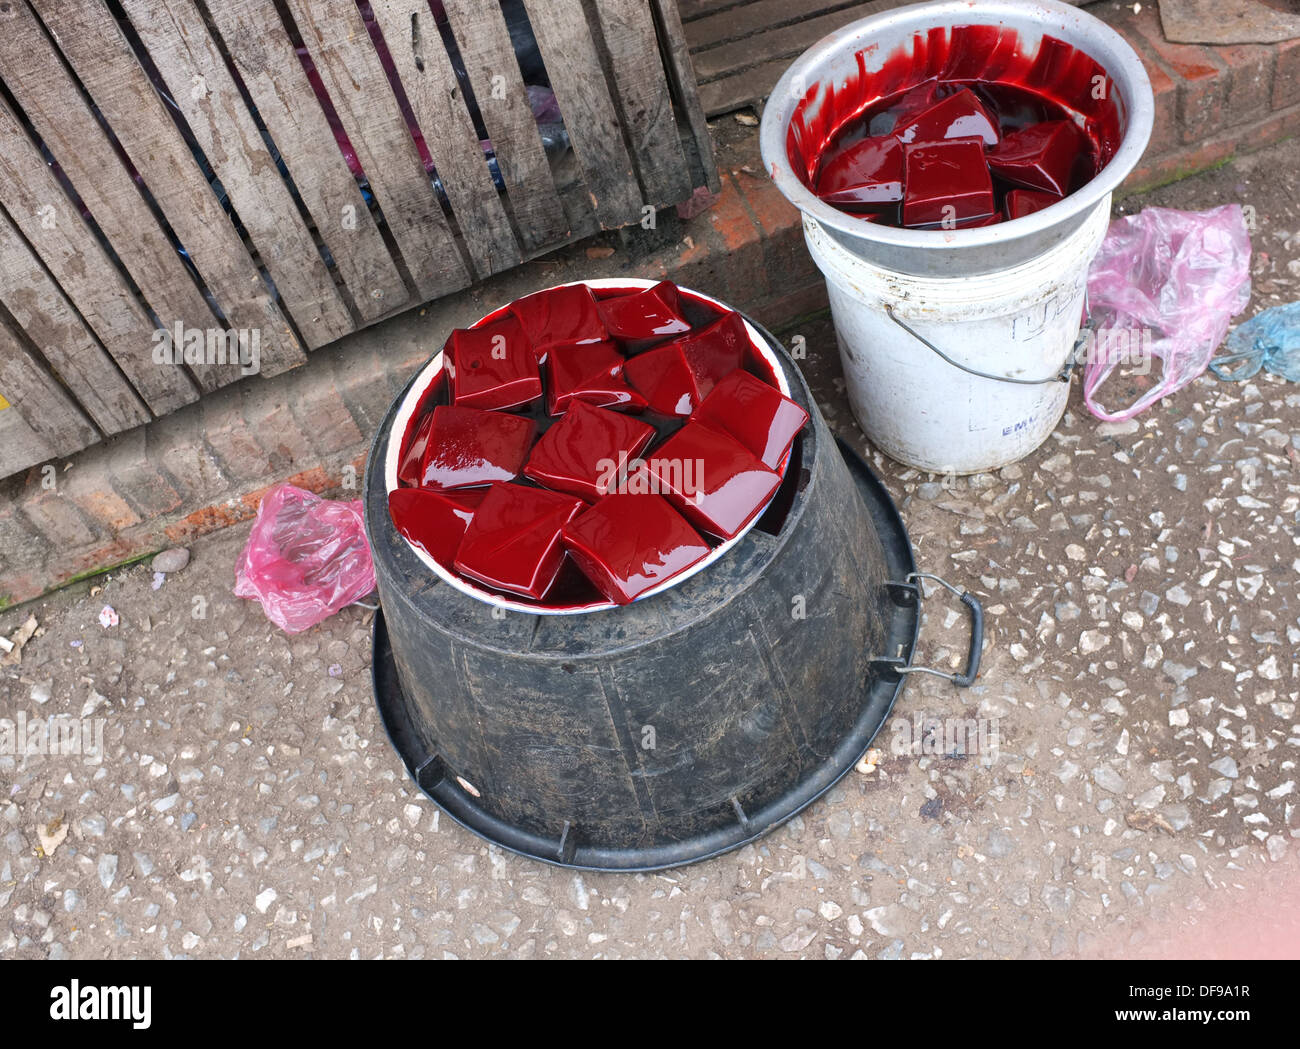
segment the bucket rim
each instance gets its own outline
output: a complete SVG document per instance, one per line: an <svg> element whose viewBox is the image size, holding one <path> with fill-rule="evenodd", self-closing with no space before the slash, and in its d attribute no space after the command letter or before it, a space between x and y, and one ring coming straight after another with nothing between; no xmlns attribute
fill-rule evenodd
<svg viewBox="0 0 1300 1049"><path fill-rule="evenodd" d="M832 32L807 49L788 67L769 96L760 124L760 150L766 171L786 200L827 229L854 240L902 250L967 249L1001 246L1043 234L1079 218L1105 196L1113 193L1138 163L1146 149L1154 124L1154 95L1142 60L1121 34L1093 14L1056 0L979 0L930 0L866 17ZM1092 180L1060 201L1030 215L989 226L950 230L916 230L867 222L821 201L799 178L789 160L785 140L794 109L805 93L795 88L822 80L817 72L837 56L860 52L881 30L929 28L972 24L1030 28L1054 35L1097 60L1122 94L1128 120L1117 152Z"/></svg>

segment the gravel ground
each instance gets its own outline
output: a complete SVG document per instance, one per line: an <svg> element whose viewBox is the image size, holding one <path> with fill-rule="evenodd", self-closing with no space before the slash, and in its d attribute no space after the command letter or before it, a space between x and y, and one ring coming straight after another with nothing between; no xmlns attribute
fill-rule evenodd
<svg viewBox="0 0 1300 1049"><path fill-rule="evenodd" d="M158 581L140 565L0 615L0 632L9 637L33 614L41 627L16 666L0 667L0 718L79 718L89 740L102 731L102 755L0 760L0 955L20 957L420 956L1031 957L1160 953L1179 929L1200 929L1209 944L1239 901L1232 886L1296 885L1296 652L1300 637L1296 526L1300 497L1300 390L1266 376L1239 386L1204 378L1128 425L1098 426L1075 395L1066 419L1039 452L1002 472L943 483L867 452L903 509L921 564L977 592L988 610L989 642L979 685L963 692L933 678L914 679L880 738L877 768L852 774L810 810L755 845L698 866L652 875L577 875L497 851L449 821L409 783L373 711L368 679L370 611L354 606L309 633L289 639L230 591L244 527L199 542L189 566ZM1300 145L1291 143L1131 202L1198 208L1238 199L1256 210L1255 308L1295 298L1300 287ZM824 317L796 327L810 348L805 370L831 423L863 447L843 397L832 333ZM983 719L983 752L906 753L901 746L919 717ZM923 641L929 662L956 664L964 648L962 616L933 602ZM100 625L105 604L120 621Z"/></svg>

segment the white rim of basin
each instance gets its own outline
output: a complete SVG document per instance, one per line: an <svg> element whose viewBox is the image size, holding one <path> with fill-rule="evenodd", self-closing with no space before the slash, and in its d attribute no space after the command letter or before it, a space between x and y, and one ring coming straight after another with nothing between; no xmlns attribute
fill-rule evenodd
<svg viewBox="0 0 1300 1049"><path fill-rule="evenodd" d="M477 586L440 565L430 556L403 536L404 540L415 555L437 578L460 592L496 607L536 615L572 615L620 608L616 603L606 600L569 608L550 608L513 599L500 593ZM444 353L440 349L418 375L400 404L389 432L389 441L384 464L384 482L387 496L398 488L398 471L403 442L409 423L425 394L442 373ZM716 547L701 562L638 596L636 602L674 587L707 568L725 555L751 530L771 503L770 499L739 534ZM781 363L760 332L742 316L751 345L775 376L778 390L786 397L791 397L791 390ZM585 285L593 289L647 289L662 282L640 278L600 278L568 282L554 287ZM724 311L733 311L732 307L718 299L686 287L680 287L684 293ZM790 453L786 453L777 471L784 482L789 464ZM493 310L470 326L476 327L497 310Z"/></svg>

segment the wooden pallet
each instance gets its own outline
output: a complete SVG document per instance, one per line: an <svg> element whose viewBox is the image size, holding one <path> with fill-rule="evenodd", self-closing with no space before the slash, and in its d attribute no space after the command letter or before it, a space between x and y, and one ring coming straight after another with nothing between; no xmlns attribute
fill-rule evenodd
<svg viewBox="0 0 1300 1049"><path fill-rule="evenodd" d="M702 106L709 117L762 103L793 60L822 37L854 21L915 2L911 0L703 0L680 0L680 8L698 82ZM1081 6L1094 0L1065 0Z"/></svg>
<svg viewBox="0 0 1300 1049"><path fill-rule="evenodd" d="M648 209L671 206L718 179L675 0L320 0L16 0L0 5L0 477L71 452L187 404L247 373L223 342L226 331L256 333L262 375L301 364L312 350L395 312L444 295L598 230L640 222ZM572 149L558 160L546 154L505 12L530 25ZM157 363L159 331L202 334L182 363ZM497 176L479 139L489 138Z"/></svg>

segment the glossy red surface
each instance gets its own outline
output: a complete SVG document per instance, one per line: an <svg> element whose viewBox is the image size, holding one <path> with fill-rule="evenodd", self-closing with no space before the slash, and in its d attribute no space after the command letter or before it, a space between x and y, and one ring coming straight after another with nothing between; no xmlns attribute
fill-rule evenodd
<svg viewBox="0 0 1300 1049"><path fill-rule="evenodd" d="M597 303L590 289L585 285L568 285L538 292L514 301L509 309L519 321L527 334L539 361L543 360L551 348L557 345L598 342L608 339L609 335L601 318Z"/></svg>
<svg viewBox="0 0 1300 1049"><path fill-rule="evenodd" d="M606 598L620 605L628 604L641 594L707 558L710 548L692 527L659 495L614 494L607 497L569 523L563 530L563 542L570 555Z"/></svg>
<svg viewBox="0 0 1300 1049"><path fill-rule="evenodd" d="M682 313L679 293L676 285L665 280L650 288L630 295L621 295L600 300L598 306L601 317L610 335L624 341L639 343L662 339L691 331L691 325Z"/></svg>
<svg viewBox="0 0 1300 1049"><path fill-rule="evenodd" d="M516 477L522 469L536 434L536 425L533 420L524 416L444 405L434 409L427 447L422 461L420 486L442 490L479 486Z"/></svg>
<svg viewBox="0 0 1300 1049"><path fill-rule="evenodd" d="M579 401L573 401L560 421L548 429L534 448L524 468L525 475L546 487L594 502L607 492L620 469L640 455L655 437L655 428L637 419Z"/></svg>
<svg viewBox="0 0 1300 1049"><path fill-rule="evenodd" d="M824 201L838 206L875 205L901 201L903 196L903 148L893 136L864 138L839 150L828 158L818 178L817 191Z"/></svg>
<svg viewBox="0 0 1300 1049"><path fill-rule="evenodd" d="M744 360L748 339L743 320L738 313L729 312L702 330L629 359L624 369L624 376L633 388L641 392L652 409L664 415L689 416L721 378L740 367Z"/></svg>
<svg viewBox="0 0 1300 1049"><path fill-rule="evenodd" d="M1053 120L1029 126L1008 136L986 155L990 172L1006 181L1025 188L1062 195L1069 192L1075 167L1078 163L1082 144L1082 136L1076 125L1067 120Z"/></svg>
<svg viewBox="0 0 1300 1049"><path fill-rule="evenodd" d="M909 227L938 226L946 220L956 222L990 217L996 209L992 183L984 158L983 142L977 137L909 145L905 147L905 194L902 210L902 225Z"/></svg>
<svg viewBox="0 0 1300 1049"><path fill-rule="evenodd" d="M980 137L987 146L995 146L1001 138L996 120L972 91L967 89L958 91L899 123L892 133L903 145L960 138Z"/></svg>
<svg viewBox="0 0 1300 1049"><path fill-rule="evenodd" d="M770 469L776 470L799 432L808 421L808 413L794 401L782 395L779 391L744 371L737 370L719 382L692 417L692 421L728 434L743 445Z"/></svg>
<svg viewBox="0 0 1300 1049"><path fill-rule="evenodd" d="M491 324L476 329L458 329L452 332L445 346L447 371L454 405L490 410L508 409L526 404L542 395L542 384L535 355L523 328L515 317L507 315Z"/></svg>
<svg viewBox="0 0 1300 1049"><path fill-rule="evenodd" d="M1004 137L1042 121L1066 119L1079 128L1078 163L1071 170L1068 191L1076 191L1109 161L1122 141L1122 117L1105 70L1086 53L1050 36L1029 45L1010 27L969 25L923 31L882 57L872 46L857 54L857 69L846 77L815 85L798 103L787 134L787 152L794 170L810 189L820 193L819 173L863 136L914 135L914 142L927 135L964 133L965 125L944 119L954 113L959 96L974 95L983 111L966 115L978 124L990 117ZM830 202L854 214L865 209L863 202L850 199ZM893 217L889 211L873 209L861 219L888 223ZM987 142L987 128L979 134Z"/></svg>
<svg viewBox="0 0 1300 1049"><path fill-rule="evenodd" d="M538 600L542 599L555 581L565 556L560 534L565 525L586 507L581 500L547 490L500 482L491 486L469 525L454 563L456 570L491 587Z"/></svg>
<svg viewBox="0 0 1300 1049"><path fill-rule="evenodd" d="M417 487L421 484L423 473L423 460L433 420L432 412L428 412L416 422L415 428L406 443L399 463L398 474L399 483L406 486Z"/></svg>
<svg viewBox="0 0 1300 1049"><path fill-rule="evenodd" d="M616 407L631 411L642 411L647 405L645 398L628 384L623 375L625 359L612 341L580 345L554 347L549 354L546 366L548 374L547 409L551 416L563 414L574 399L602 407Z"/></svg>
<svg viewBox="0 0 1300 1049"><path fill-rule="evenodd" d="M487 493L487 489L473 489L454 493L415 488L399 488L389 494L390 513L398 532L444 567L451 569L463 537L479 505Z"/></svg>
<svg viewBox="0 0 1300 1049"><path fill-rule="evenodd" d="M1008 218L1014 219L1036 212L1053 204L1064 198L1059 195L1023 189L1010 190L1006 195L1005 201Z"/></svg>
<svg viewBox="0 0 1300 1049"><path fill-rule="evenodd" d="M780 475L769 469L736 439L692 420L646 457L644 469L654 487L690 522L698 528L726 539L734 537L758 514L780 485ZM630 479L628 487L634 492L640 489L636 479Z"/></svg>

